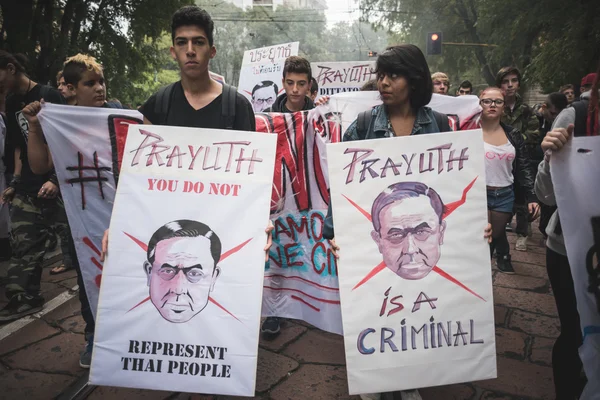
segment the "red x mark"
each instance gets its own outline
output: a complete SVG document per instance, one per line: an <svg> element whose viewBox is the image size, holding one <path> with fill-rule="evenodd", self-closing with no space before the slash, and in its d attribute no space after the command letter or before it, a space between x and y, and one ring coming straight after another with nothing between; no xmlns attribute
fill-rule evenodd
<svg viewBox="0 0 600 400"><path fill-rule="evenodd" d="M442 219L444 219L466 202L466 198L467 194L473 186L478 177L477 177L464 189L460 200L447 204ZM470 289L455 278L437 266L434 266L433 271L434 271L446 279L457 285L484 301L487 301L485 299ZM383 261L375 267L358 283L351 289L354 290L361 286L387 267ZM341 195L345 198L362 214L370 221L372 221L372 216L365 210L353 201L344 195Z"/></svg>
<svg viewBox="0 0 600 400"><path fill-rule="evenodd" d="M222 254L220 261L226 260L226 258L242 249L242 248L253 239L246 240L246 241ZM146 253L148 249L146 244L133 236L125 232L122 232L131 239ZM241 322L237 317L230 312L224 307L210 296L209 297L209 301L240 322ZM128 311L129 312L148 301L151 297L148 297L143 300L137 304Z"/></svg>

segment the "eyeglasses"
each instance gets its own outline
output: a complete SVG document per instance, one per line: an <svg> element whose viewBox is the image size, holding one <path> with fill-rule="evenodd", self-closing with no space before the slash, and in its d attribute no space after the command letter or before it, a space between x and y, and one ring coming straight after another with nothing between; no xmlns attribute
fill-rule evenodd
<svg viewBox="0 0 600 400"><path fill-rule="evenodd" d="M186 279L191 283L196 283L200 281L205 275L199 267L195 266L184 268L175 267L169 266L164 265L158 269L157 273L160 278L166 281L171 281L181 270L186 277Z"/></svg>
<svg viewBox="0 0 600 400"><path fill-rule="evenodd" d="M479 101L481 102L480 103L488 107L494 104L497 106L501 106L506 102L502 99L483 99Z"/></svg>

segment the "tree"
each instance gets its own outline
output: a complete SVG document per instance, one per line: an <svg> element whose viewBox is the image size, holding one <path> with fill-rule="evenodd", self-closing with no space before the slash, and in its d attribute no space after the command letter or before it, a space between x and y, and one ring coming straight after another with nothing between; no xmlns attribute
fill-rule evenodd
<svg viewBox="0 0 600 400"><path fill-rule="evenodd" d="M154 70L159 59L154 41L169 27L171 16L179 7L189 3L189 0L22 0L18 1L1 1L0 6L0 47L14 53L23 53L29 57L31 68L31 76L38 81L46 83L53 81L66 57L81 52L96 56L105 68L105 74L112 96L118 97L124 102L129 102L134 81L139 80L146 73Z"/></svg>

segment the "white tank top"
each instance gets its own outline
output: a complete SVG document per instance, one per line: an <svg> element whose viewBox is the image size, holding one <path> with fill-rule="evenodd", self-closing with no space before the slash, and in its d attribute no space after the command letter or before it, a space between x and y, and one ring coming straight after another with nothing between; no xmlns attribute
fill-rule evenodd
<svg viewBox="0 0 600 400"><path fill-rule="evenodd" d="M516 156L516 151L513 145L509 142L503 145L499 146L492 145L484 142L486 174L486 185L494 187L506 187L512 185L514 182L514 178L512 170L512 165L513 161Z"/></svg>

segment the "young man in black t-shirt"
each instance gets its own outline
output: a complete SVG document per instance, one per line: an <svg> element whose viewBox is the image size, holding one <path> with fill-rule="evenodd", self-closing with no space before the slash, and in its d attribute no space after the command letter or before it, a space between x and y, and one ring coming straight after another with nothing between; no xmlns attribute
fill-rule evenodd
<svg viewBox="0 0 600 400"><path fill-rule="evenodd" d="M222 112L224 97L225 86L210 78L209 71L209 62L216 54L213 38L214 24L209 14L205 11L196 6L187 6L178 10L174 15L172 21L172 35L173 45L170 49L171 54L179 66L181 74L181 80L175 83L168 95L167 107L157 107L157 102L165 101L159 98L161 92L151 96L139 110L144 116L144 123L149 124L221 129L231 128L235 130L250 131L255 131L255 122L253 109L249 101L242 95L236 92L235 105L235 114L232 126L228 126Z"/></svg>
<svg viewBox="0 0 600 400"><path fill-rule="evenodd" d="M27 147L29 136L29 124L21 109L27 104L44 98L47 102L64 103L63 99L58 91L50 87L38 84L28 77L23 66L25 60L4 51L0 51L0 85L7 90L6 111L7 132L14 147L15 157L14 177L2 195L2 202L11 204L12 256L10 262L6 292L9 302L0 312L0 323L10 321L41 310L44 300L40 292L43 259L48 249L48 243L56 243L56 234L67 228L66 216L62 202L58 196L58 184L53 170L49 169L42 174L37 174L30 168Z"/></svg>
<svg viewBox="0 0 600 400"><path fill-rule="evenodd" d="M68 89L74 93L76 106L114 108L123 108L114 103L106 103L106 89L102 66L93 57L83 54L78 54L66 60L64 67L63 76ZM44 139L42 129L37 116L41 108L41 103L36 101L23 108L23 112L30 126L29 141L27 149L29 154L29 162L34 172L41 174L53 168L53 159ZM79 297L81 304L82 317L86 323L85 331L86 346L80 357L80 367L89 368L91 361L95 324L92 312L87 297L70 230L67 234L69 251L72 255L73 263L78 273Z"/></svg>

